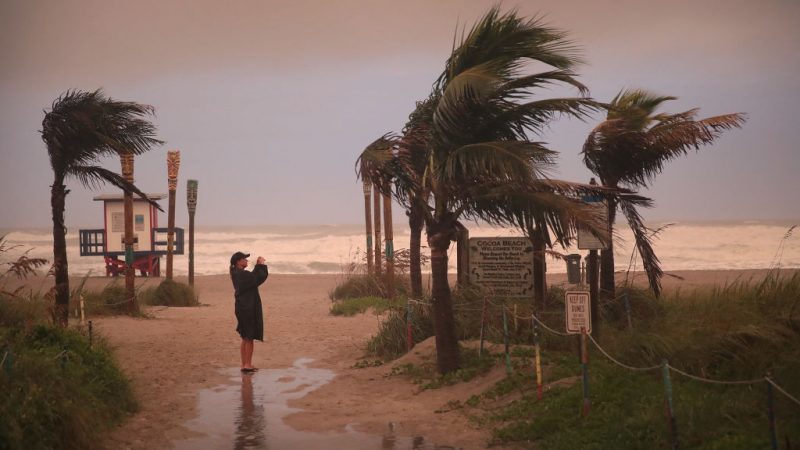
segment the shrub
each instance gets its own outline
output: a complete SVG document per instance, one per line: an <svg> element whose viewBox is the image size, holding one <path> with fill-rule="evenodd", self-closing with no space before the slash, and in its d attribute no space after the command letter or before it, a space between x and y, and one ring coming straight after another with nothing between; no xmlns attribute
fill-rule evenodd
<svg viewBox="0 0 800 450"><path fill-rule="evenodd" d="M345 299L333 302L330 311L331 314L337 316L352 316L358 313L365 313L369 308L373 308L374 312L378 314L387 310L390 306L389 300L379 297L359 297L357 298L345 298Z"/></svg>
<svg viewBox="0 0 800 450"><path fill-rule="evenodd" d="M177 307L194 306L200 306L199 299L193 288L187 284L177 282L173 280L165 279L154 289L149 289L142 292L140 296L143 302L150 305L173 306Z"/></svg>
<svg viewBox="0 0 800 450"><path fill-rule="evenodd" d="M107 347L101 342L90 347L87 339L77 331L46 324L38 317L29 315L26 327L20 323L10 325L4 320L0 327L0 360L4 360L0 368L0 447L12 449L42 448L85 449L100 448L99 433L110 428L136 409L136 404L127 379L116 365ZM6 318L5 312L12 310L18 314L26 308L10 304L23 301L2 295L0 299L0 317Z"/></svg>

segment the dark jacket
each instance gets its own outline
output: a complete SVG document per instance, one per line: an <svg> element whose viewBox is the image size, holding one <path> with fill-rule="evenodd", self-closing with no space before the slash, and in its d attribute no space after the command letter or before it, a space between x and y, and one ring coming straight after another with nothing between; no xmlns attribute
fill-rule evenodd
<svg viewBox="0 0 800 450"><path fill-rule="evenodd" d="M263 264L256 264L252 272L235 267L232 271L231 277L235 293L235 313L237 320L237 331L243 339L259 340L263 342L263 316L261 299L258 288L268 277L268 267Z"/></svg>

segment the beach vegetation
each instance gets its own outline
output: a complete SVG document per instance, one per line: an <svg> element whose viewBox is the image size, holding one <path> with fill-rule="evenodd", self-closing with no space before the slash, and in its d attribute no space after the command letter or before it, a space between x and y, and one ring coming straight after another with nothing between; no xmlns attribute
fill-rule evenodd
<svg viewBox="0 0 800 450"><path fill-rule="evenodd" d="M186 307L200 306L199 296L192 286L169 279L165 279L154 288L149 288L142 290L139 296L143 303L155 306Z"/></svg>
<svg viewBox="0 0 800 450"><path fill-rule="evenodd" d="M621 90L609 103L606 119L591 131L583 147L583 161L605 187L638 189L648 187L669 161L685 155L692 149L699 150L701 146L712 144L725 131L743 126L746 116L742 113L733 113L700 119L696 119L698 108L674 114L656 112L666 102L677 98L670 96L662 96L640 89ZM618 207L622 210L633 233L636 246L653 292L658 296L661 289L660 280L662 273L659 261L652 248L651 241L653 234L644 225L641 217L635 207L628 203L619 203L613 196L606 199L607 234L612 235ZM600 257L600 290L603 297L609 299L615 297L613 240L609 240Z"/></svg>
<svg viewBox="0 0 800 450"><path fill-rule="evenodd" d="M67 326L70 294L66 242L66 230L64 218L66 197L69 192L65 184L68 178L76 178L84 187L93 188L108 182L128 193L135 193L147 201L147 196L133 184L117 173L98 165L99 158L124 154L140 155L163 142L155 138L155 126L144 118L153 114L154 110L151 106L113 100L99 90L90 92L70 90L58 97L45 114L42 124L41 137L46 145L53 174L51 189L51 203L53 223L53 263L52 270L55 277L55 296L54 315L61 326Z"/></svg>
<svg viewBox="0 0 800 450"><path fill-rule="evenodd" d="M364 313L371 308L375 314L381 314L387 311L390 307L390 300L382 297L374 296L364 297L346 298L333 302L330 311L331 314L337 316L351 316Z"/></svg>
<svg viewBox="0 0 800 450"><path fill-rule="evenodd" d="M603 350L618 362L614 362L589 343L589 374L591 409L586 418L581 415L582 396L581 371L575 336L560 336L540 328L544 389L543 399L537 399L537 390L529 345L511 347L523 350L511 352L514 373L484 393L461 401L466 414L483 426L493 429L493 444L514 444L556 449L589 448L666 448L672 445L669 426L664 415L663 363L669 362L678 436L681 448L769 449L770 441L766 376L795 398L800 398L800 319L800 272L781 273L776 270L763 280L741 280L714 288L703 288L688 292L665 292L657 303L651 290L629 290L631 321L618 305L604 311ZM774 389L774 408L779 442L800 443L800 404ZM550 328L563 331L563 316L540 314ZM650 370L632 370L616 363L630 366ZM739 384L724 384L719 381L743 381Z"/></svg>
<svg viewBox="0 0 800 450"><path fill-rule="evenodd" d="M23 256L9 265L15 270L0 273L0 379L0 449L58 448L63 449L102 449L100 435L135 411L137 407L129 382L117 365L107 345L96 336L91 341L85 328L65 328L55 325L52 320L52 299L22 286L12 291L5 288L8 277L15 276L23 279L34 268L42 264Z"/></svg>

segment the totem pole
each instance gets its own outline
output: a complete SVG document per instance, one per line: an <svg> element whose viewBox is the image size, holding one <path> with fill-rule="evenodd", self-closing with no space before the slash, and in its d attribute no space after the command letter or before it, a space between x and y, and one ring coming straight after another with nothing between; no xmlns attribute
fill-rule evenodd
<svg viewBox="0 0 800 450"><path fill-rule="evenodd" d="M194 223L197 199L198 180L187 180L187 202L189 217L189 229L188 272L188 281L190 286L193 286L194 276Z"/></svg>
<svg viewBox="0 0 800 450"><path fill-rule="evenodd" d="M177 180L180 162L180 151L169 151L167 155L168 183L169 194L168 217L167 252L166 275L166 279L172 280L173 274L173 259L174 239L175 217L175 204L176 198Z"/></svg>
<svg viewBox="0 0 800 450"><path fill-rule="evenodd" d="M135 270L133 266L134 258L133 207L133 193L129 191L124 191L124 236L125 258L125 279L127 306L128 312L131 314L138 312L138 306L136 302L135 285ZM134 153L122 153L120 156L122 175L124 179L130 183L134 182Z"/></svg>

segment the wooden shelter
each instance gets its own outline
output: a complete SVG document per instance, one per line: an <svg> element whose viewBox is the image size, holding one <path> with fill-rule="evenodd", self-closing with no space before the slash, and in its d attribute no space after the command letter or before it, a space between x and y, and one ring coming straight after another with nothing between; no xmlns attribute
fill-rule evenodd
<svg viewBox="0 0 800 450"><path fill-rule="evenodd" d="M106 194L94 197L94 201L102 201L104 206L104 229L79 229L80 256L104 256L106 276L117 276L125 271L125 252L124 196L120 194ZM160 276L160 257L167 254L167 228L158 228L158 210L148 202L138 197L134 197L133 205L134 245L134 260L132 266L144 276ZM175 228L175 243L174 254L183 254L184 245L183 228ZM148 199L156 201L166 198L166 194L147 194Z"/></svg>

